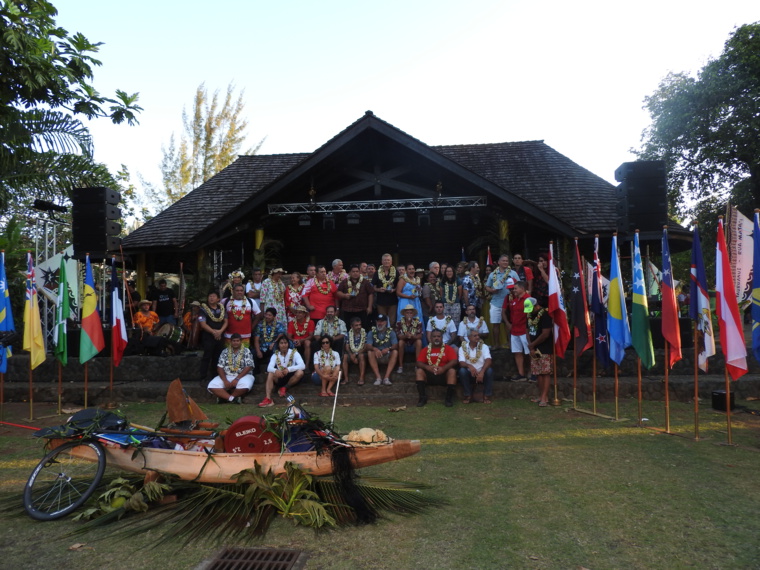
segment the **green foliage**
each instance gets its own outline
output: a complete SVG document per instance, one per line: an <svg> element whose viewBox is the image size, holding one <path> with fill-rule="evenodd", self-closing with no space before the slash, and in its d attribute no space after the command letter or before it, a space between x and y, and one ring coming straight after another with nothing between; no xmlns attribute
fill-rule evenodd
<svg viewBox="0 0 760 570"><path fill-rule="evenodd" d="M642 147L637 153L640 159L660 159L665 161L668 172L670 201L681 215L697 213L706 208L713 208L716 198L723 206L730 195L733 200L749 197L754 204L760 203L760 139L756 136L760 129L760 22L738 27L727 41L721 56L708 62L695 77L682 73L670 73L664 78L655 92L644 100L653 122L642 134ZM707 200L706 205L692 208L693 200Z"/></svg>

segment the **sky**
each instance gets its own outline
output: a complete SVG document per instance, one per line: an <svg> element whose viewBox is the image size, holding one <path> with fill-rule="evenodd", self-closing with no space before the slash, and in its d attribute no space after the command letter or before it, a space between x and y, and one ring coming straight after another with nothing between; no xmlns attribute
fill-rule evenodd
<svg viewBox="0 0 760 570"><path fill-rule="evenodd" d="M760 20L760 4L755 0L693 1L669 0L629 2L604 1L428 0L343 1L233 0L212 2L163 0L120 2L111 0L52 0L59 11L58 24L70 32L81 32L90 40L104 43L98 56L104 64L95 70L94 85L104 96L118 89L140 93L140 126L112 125L106 118L90 122L97 159L116 171L122 163L151 183L160 183L161 149L172 135L181 136L183 107L190 111L195 91L200 84L223 93L231 82L244 93L249 148L264 139L259 155L313 151L368 111L429 145L464 144L541 140L597 175L614 183L614 171L621 163L635 159L629 149L636 148L650 119L642 104L669 72L695 73L710 59L718 56L734 27Z"/></svg>

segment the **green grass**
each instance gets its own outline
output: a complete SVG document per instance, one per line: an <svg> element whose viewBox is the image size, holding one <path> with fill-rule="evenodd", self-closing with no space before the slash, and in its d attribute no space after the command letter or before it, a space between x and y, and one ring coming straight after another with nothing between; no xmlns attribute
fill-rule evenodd
<svg viewBox="0 0 760 570"><path fill-rule="evenodd" d="M529 568L534 569L601 568L760 568L760 490L758 486L760 417L736 412L732 422L735 447L726 447L726 417L703 407L700 416L701 441L693 442L693 406L674 402L671 406L671 429L686 436L678 437L636 427L634 420L616 422L559 408L539 408L530 402L510 400L487 406L474 404L445 409L440 401L394 414L382 407L339 407L336 419L340 432L366 426L380 428L393 437L422 439L422 452L410 458L366 469L365 474L432 483L436 495L448 497L450 504L420 516L387 518L374 525L319 533L276 520L267 536L254 545L301 549L309 554L308 568L352 569L445 568ZM93 535L65 537L78 524L68 520L37 524L23 514L3 520L8 529L0 546L3 568L192 568L216 550L204 545L151 547L152 535L117 541L97 541ZM0 488L20 496L26 478L41 455L40 445L23 430L4 428L0 430ZM133 421L152 425L161 414L161 404L128 404L122 408ZM662 403L645 402L644 415L653 426L664 427ZM208 407L209 416L222 420L228 413L258 413L250 408ZM5 420L23 424L29 408L5 406ZM620 417L635 418L638 409L635 401L621 402ZM614 415L612 403L601 403L598 412ZM330 408L315 406L307 407L329 419ZM79 541L93 549L70 551L66 548ZM35 422L38 426L62 423L57 417ZM736 402L757 409L759 402ZM52 413L39 407L35 414Z"/></svg>

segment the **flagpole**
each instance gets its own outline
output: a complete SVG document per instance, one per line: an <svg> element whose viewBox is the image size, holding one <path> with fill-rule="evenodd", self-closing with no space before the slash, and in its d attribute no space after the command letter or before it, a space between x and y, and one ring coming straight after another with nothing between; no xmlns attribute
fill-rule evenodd
<svg viewBox="0 0 760 570"><path fill-rule="evenodd" d="M84 367L84 407L87 408L88 406L88 366L89 362L85 362Z"/></svg>
<svg viewBox="0 0 760 570"><path fill-rule="evenodd" d="M730 403L731 397L729 375L728 369L727 365L724 365L724 376L726 397L726 408L727 430L727 445L733 445L732 438L731 413L731 407Z"/></svg>
<svg viewBox="0 0 760 570"><path fill-rule="evenodd" d="M699 441L700 438L699 433L699 392L698 369L698 351L697 340L699 332L697 322L693 320L693 327L694 331L693 335L694 355L693 359L694 375L694 437L695 441ZM689 301L694 303L697 299L693 299Z"/></svg>
<svg viewBox="0 0 760 570"><path fill-rule="evenodd" d="M592 410L595 415L597 412L596 391L597 369L597 364L596 347L595 347L593 356L592 367ZM595 336L596 334L596 316L595 318Z"/></svg>
<svg viewBox="0 0 760 570"><path fill-rule="evenodd" d="M667 339L664 344L664 391L665 413L665 432L669 434L670 432L670 417L669 394L669 344Z"/></svg>
<svg viewBox="0 0 760 570"><path fill-rule="evenodd" d="M619 383L618 370L619 368L617 363L615 363L614 372L614 387L615 409L615 420L618 421L619 419Z"/></svg>
<svg viewBox="0 0 760 570"><path fill-rule="evenodd" d="M62 414L62 365L60 361L58 363L58 405L57 414L60 415Z"/></svg>
<svg viewBox="0 0 760 570"><path fill-rule="evenodd" d="M573 408L577 408L577 353L574 346L573 355Z"/></svg>
<svg viewBox="0 0 760 570"><path fill-rule="evenodd" d="M30 351L29 372L29 402L30 408L29 413L29 421L34 420L33 407L33 373L31 352Z"/></svg>
<svg viewBox="0 0 760 570"><path fill-rule="evenodd" d="M642 380L641 359L637 355L637 388L638 410L638 427L643 427L643 407L642 384Z"/></svg>
<svg viewBox="0 0 760 570"><path fill-rule="evenodd" d="M557 365L556 352L553 352L553 370L554 392L554 398L552 402L552 406L557 406L562 405L558 397L557 369Z"/></svg>

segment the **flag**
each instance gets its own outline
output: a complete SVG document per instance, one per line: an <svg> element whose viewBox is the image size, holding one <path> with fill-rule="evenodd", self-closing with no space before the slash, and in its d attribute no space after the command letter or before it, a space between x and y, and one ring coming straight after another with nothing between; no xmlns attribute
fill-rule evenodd
<svg viewBox="0 0 760 570"><path fill-rule="evenodd" d="M564 302L556 269L554 264L553 245L551 242L549 248L549 304L548 311L554 322L554 343L555 355L560 358L563 358L570 338L570 334Z"/></svg>
<svg viewBox="0 0 760 570"><path fill-rule="evenodd" d="M697 335L698 362L699 368L707 373L708 367L708 358L715 354L715 346L710 303L705 271L701 249L698 227L695 225L693 232L690 285L690 303L689 308L690 318L696 321Z"/></svg>
<svg viewBox="0 0 760 570"><path fill-rule="evenodd" d="M42 331L39 307L39 303L36 286L33 258L31 252L27 252L27 259L26 288L26 297L24 313L24 324L23 349L30 352L31 364L31 369L33 370L45 361L46 357L45 345Z"/></svg>
<svg viewBox="0 0 760 570"><path fill-rule="evenodd" d="M720 342L729 374L735 380L747 373L746 349L741 320L728 257L722 218L719 218L716 254L716 311L718 318L720 331Z"/></svg>
<svg viewBox="0 0 760 570"><path fill-rule="evenodd" d="M486 264L489 265L493 266L493 260L491 254L490 246L488 246L487 249L487 257Z"/></svg>
<svg viewBox="0 0 760 570"><path fill-rule="evenodd" d="M661 286L662 274L650 258L647 262L648 270L646 273L648 296L656 296L660 294Z"/></svg>
<svg viewBox="0 0 760 570"><path fill-rule="evenodd" d="M119 282L117 276L116 259L112 256L112 280L111 284L112 288L111 322L113 361L114 366L119 366L128 342L124 318L124 314L122 301L119 295Z"/></svg>
<svg viewBox="0 0 760 570"><path fill-rule="evenodd" d="M576 356L593 346L593 339L588 310L588 306L583 276L581 270L582 265L578 245L578 241L576 237L575 242L575 255L573 261L572 288L571 303L573 328L574 334L574 349Z"/></svg>
<svg viewBox="0 0 760 570"><path fill-rule="evenodd" d="M56 302L56 312L55 323L53 333L54 355L63 366L67 365L67 321L70 317L70 313L69 294L66 267L66 261L63 256L61 257L58 284L58 292Z"/></svg>
<svg viewBox="0 0 760 570"><path fill-rule="evenodd" d="M610 288L608 297L607 316L607 326L609 337L610 358L620 366L625 356L625 349L632 345L631 333L628 322L623 285L617 246L617 234L613 235L610 277Z"/></svg>
<svg viewBox="0 0 760 570"><path fill-rule="evenodd" d="M726 245L732 278L734 284L735 294L741 311L749 307L752 301L753 275L752 277L754 243L752 235L754 225L752 220L743 215L735 206L727 204L724 224L724 235L726 239Z"/></svg>
<svg viewBox="0 0 760 570"><path fill-rule="evenodd" d="M602 367L609 367L611 362L609 348L609 342L607 330L607 318L606 309L604 304L603 277L601 273L601 265L598 256L598 238L596 236L594 250L594 264L592 273L593 277L591 288L591 310L594 315L594 338L596 357Z"/></svg>
<svg viewBox="0 0 760 570"><path fill-rule="evenodd" d="M0 250L0 333L15 331L9 294L4 262L5 258L5 253ZM0 373L7 373L7 361L12 354L11 346L4 346L0 343Z"/></svg>
<svg viewBox="0 0 760 570"><path fill-rule="evenodd" d="M760 363L760 213L756 210L754 216L754 222L753 239L754 243L753 260L752 301L751 307L752 327L752 349L755 357Z"/></svg>
<svg viewBox="0 0 760 570"><path fill-rule="evenodd" d="M669 347L669 360L668 365L671 369L677 361L682 359L680 330L679 325L679 311L675 293L675 289L672 272L672 267L669 250L667 231L664 227L662 239L662 277L661 286L662 308L662 334Z"/></svg>
<svg viewBox="0 0 760 570"><path fill-rule="evenodd" d="M639 241L639 232L635 231L634 238L633 279L632 312L631 317L631 332L632 344L645 368L649 369L654 365L655 361L649 316L648 306Z"/></svg>
<svg viewBox="0 0 760 570"><path fill-rule="evenodd" d="M85 278L83 288L83 299L81 305L81 316L80 351L79 359L82 364L88 361L104 349L105 346L101 321L99 313L97 309L97 295L95 288L91 266L88 253L86 257L86 267Z"/></svg>

